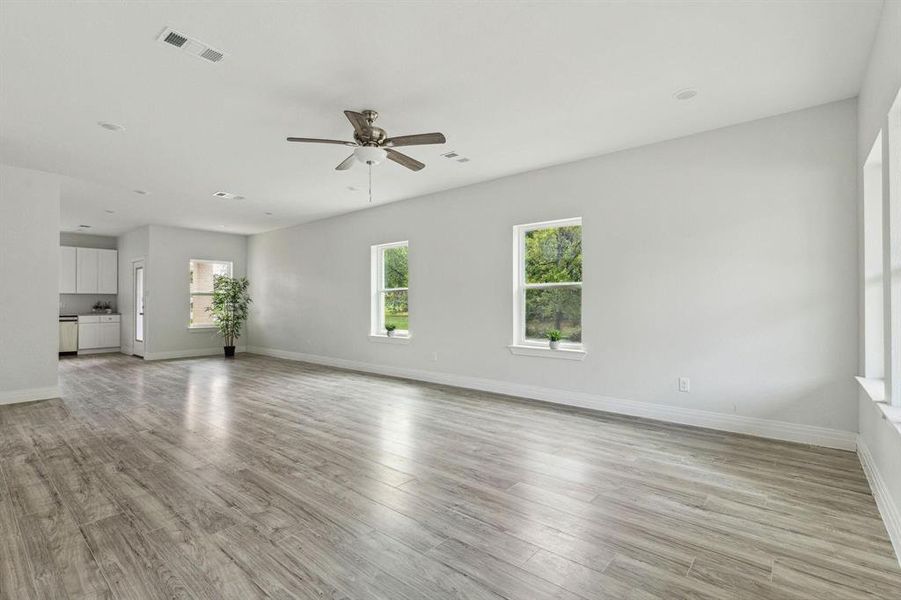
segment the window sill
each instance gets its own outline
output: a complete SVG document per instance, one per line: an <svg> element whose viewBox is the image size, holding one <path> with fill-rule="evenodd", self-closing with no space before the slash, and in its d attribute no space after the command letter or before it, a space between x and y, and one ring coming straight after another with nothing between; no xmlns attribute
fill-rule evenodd
<svg viewBox="0 0 901 600"><path fill-rule="evenodd" d="M186 329L190 332L200 332L198 333L207 332L214 332L218 329L214 326L188 326Z"/></svg>
<svg viewBox="0 0 901 600"><path fill-rule="evenodd" d="M885 384L883 379L859 377L855 377L855 378L865 393L875 402L885 402Z"/></svg>
<svg viewBox="0 0 901 600"><path fill-rule="evenodd" d="M886 401L885 396L885 388L883 379L857 377L855 378L865 392L876 405L880 411L883 418L891 423L898 432L901 433L901 407L893 406Z"/></svg>
<svg viewBox="0 0 901 600"><path fill-rule="evenodd" d="M376 334L370 334L368 339L372 342L394 344L400 344L404 345L410 343L411 336L392 336L390 337L386 335Z"/></svg>
<svg viewBox="0 0 901 600"><path fill-rule="evenodd" d="M520 345L514 345L507 346L511 353L515 355L580 361L584 360L588 353L582 349L572 348L565 348L551 349L547 347Z"/></svg>

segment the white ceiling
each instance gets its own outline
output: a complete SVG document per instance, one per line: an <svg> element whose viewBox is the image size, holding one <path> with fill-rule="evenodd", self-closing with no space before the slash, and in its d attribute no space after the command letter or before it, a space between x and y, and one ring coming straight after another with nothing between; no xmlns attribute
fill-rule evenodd
<svg viewBox="0 0 901 600"><path fill-rule="evenodd" d="M882 1L558 2L201 2L3 2L0 7L0 162L65 174L61 225L68 231L85 222L93 233L117 234L150 222L250 234L367 207L366 168L359 164L346 173L333 170L350 152L343 146L288 144L286 135L350 139L351 129L341 110L377 109L379 122L391 135L443 131L449 144L407 149L428 167L417 174L390 162L372 169L376 203L402 199L850 97L857 95ZM167 25L228 53L220 64L207 63L155 40ZM671 94L684 86L700 89L696 99L679 102ZM473 159L464 165L438 156L451 149ZM219 189L247 196L241 201L212 198ZM98 120L126 126L120 134L99 128Z"/></svg>

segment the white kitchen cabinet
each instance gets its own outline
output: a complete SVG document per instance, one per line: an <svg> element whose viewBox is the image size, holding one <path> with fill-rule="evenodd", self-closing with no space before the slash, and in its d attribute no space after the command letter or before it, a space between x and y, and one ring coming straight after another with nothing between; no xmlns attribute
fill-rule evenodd
<svg viewBox="0 0 901 600"><path fill-rule="evenodd" d="M77 248L77 270L76 277L77 283L76 287L77 293L98 293L99 287L99 250L91 248Z"/></svg>
<svg viewBox="0 0 901 600"><path fill-rule="evenodd" d="M74 248L76 254L75 293L104 294L116 294L118 290L118 250L87 248Z"/></svg>
<svg viewBox="0 0 901 600"><path fill-rule="evenodd" d="M120 348L120 315L104 315L83 315L78 317L78 350L88 350L102 348Z"/></svg>
<svg viewBox="0 0 901 600"><path fill-rule="evenodd" d="M105 348L112 348L120 346L120 324L117 320L116 322L100 322L100 338L98 347Z"/></svg>
<svg viewBox="0 0 901 600"><path fill-rule="evenodd" d="M77 249L74 247L60 246L59 276L59 293L64 294L73 294L77 292L76 283L77 261Z"/></svg>
<svg viewBox="0 0 901 600"><path fill-rule="evenodd" d="M78 346L79 350L101 348L101 325L99 316L78 316Z"/></svg>
<svg viewBox="0 0 901 600"><path fill-rule="evenodd" d="M117 272L118 270L118 254L116 250L100 249L98 253L99 274L98 279L98 293L103 294L116 294L118 290Z"/></svg>

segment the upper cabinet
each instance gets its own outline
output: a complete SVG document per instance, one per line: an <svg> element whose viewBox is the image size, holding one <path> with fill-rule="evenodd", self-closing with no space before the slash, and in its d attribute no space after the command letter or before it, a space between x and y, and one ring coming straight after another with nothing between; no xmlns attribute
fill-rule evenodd
<svg viewBox="0 0 901 600"><path fill-rule="evenodd" d="M60 247L60 293L111 294L116 294L118 290L118 254L116 250L84 248Z"/></svg>
<svg viewBox="0 0 901 600"><path fill-rule="evenodd" d="M116 294L118 290L118 254L116 250L98 249L99 257L98 293L103 294Z"/></svg>
<svg viewBox="0 0 901 600"><path fill-rule="evenodd" d="M76 293L99 293L99 250L90 248L77 248L77 267L76 278L77 282L76 289Z"/></svg>
<svg viewBox="0 0 901 600"><path fill-rule="evenodd" d="M77 265L76 248L61 246L60 251L59 278L59 293L64 294L73 294L77 292L76 285L76 269Z"/></svg>

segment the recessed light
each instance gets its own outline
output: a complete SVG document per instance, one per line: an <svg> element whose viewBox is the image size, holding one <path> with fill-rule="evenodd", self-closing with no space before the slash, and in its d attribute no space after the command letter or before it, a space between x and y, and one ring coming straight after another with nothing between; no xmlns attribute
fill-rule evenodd
<svg viewBox="0 0 901 600"><path fill-rule="evenodd" d="M148 195L149 193L148 191L139 189L134 189L133 192L140 195Z"/></svg>
<svg viewBox="0 0 901 600"><path fill-rule="evenodd" d="M348 185L347 190L355 192L360 190L359 189L359 188L353 186L349 186Z"/></svg>
<svg viewBox="0 0 901 600"><path fill-rule="evenodd" d="M79 227L78 228L84 229L88 229L92 227L89 225L81 224L77 226Z"/></svg>
<svg viewBox="0 0 901 600"><path fill-rule="evenodd" d="M111 122L99 121L98 125L106 130L120 132L125 130L124 126Z"/></svg>
<svg viewBox="0 0 901 600"><path fill-rule="evenodd" d="M265 215L271 216L274 213L270 212L267 211L266 213L265 211Z"/></svg>
<svg viewBox="0 0 901 600"><path fill-rule="evenodd" d="M220 198L236 200L242 200L246 197L233 193L224 191L218 191L213 194L213 196Z"/></svg>
<svg viewBox="0 0 901 600"><path fill-rule="evenodd" d="M685 88L675 91L673 97L678 100L688 100L694 98L698 93L697 89L691 88Z"/></svg>
<svg viewBox="0 0 901 600"><path fill-rule="evenodd" d="M106 209L105 212L105 213L109 214L113 214L116 212L113 210Z"/></svg>

